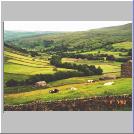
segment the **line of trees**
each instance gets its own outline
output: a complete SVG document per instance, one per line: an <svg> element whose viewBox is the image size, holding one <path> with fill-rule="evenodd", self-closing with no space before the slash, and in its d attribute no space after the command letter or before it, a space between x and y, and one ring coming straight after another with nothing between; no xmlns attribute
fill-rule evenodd
<svg viewBox="0 0 134 134"><path fill-rule="evenodd" d="M73 77L79 77L84 76L86 75L82 72L76 71L70 71L62 72L64 71L61 71L57 72L53 74L40 74L34 75L27 79L23 81L19 81L12 79L9 80L5 83L7 87L23 86L34 84L35 82L42 81L50 82L54 81L68 78Z"/></svg>
<svg viewBox="0 0 134 134"><path fill-rule="evenodd" d="M132 54L132 50L130 49L128 52L127 57L122 57L118 58L113 55L105 54L98 54L100 53L96 54L82 54L68 53L62 53L58 54L60 55L60 57L64 58L62 57L73 58L79 59L77 58L92 60L99 60L104 61L105 57L107 61L114 61L121 62L125 62L131 59Z"/></svg>
<svg viewBox="0 0 134 134"><path fill-rule="evenodd" d="M78 58L92 60L104 60L104 56L105 57L109 54L95 54L97 55L91 54L83 54L69 53L59 53L58 56L59 54L62 58L65 57L70 58L74 58L78 59Z"/></svg>
<svg viewBox="0 0 134 134"><path fill-rule="evenodd" d="M30 54L32 57L39 56L41 55L37 53L39 52L33 51L29 51L25 49L12 45L11 45L4 43L4 46L12 49L20 52L26 54Z"/></svg>
<svg viewBox="0 0 134 134"><path fill-rule="evenodd" d="M108 55L106 58L106 60L112 61L123 62L128 62L126 61L131 60L131 56L129 57L125 57L127 58L122 57L118 58L112 55Z"/></svg>
<svg viewBox="0 0 134 134"><path fill-rule="evenodd" d="M84 73L86 75L101 75L103 71L101 68L101 67L96 68L94 65L87 66L89 65L86 64L81 65L80 63L80 65L73 63L66 63L68 62L62 63L61 60L63 58L57 55L53 55L51 59L50 60L50 64L56 66L56 67L60 67L70 69L74 69Z"/></svg>
<svg viewBox="0 0 134 134"><path fill-rule="evenodd" d="M70 63L62 63L61 61L61 57L56 55L54 57L53 55L50 61L51 64L57 67L61 67L71 69L75 69L75 71L70 71L62 72L64 71L59 71L53 74L40 74L32 76L29 78L23 81L19 81L11 79L9 80L5 83L7 87L21 86L34 84L35 82L39 81L43 81L50 82L63 79L74 77L88 76L91 75L98 75L102 74L103 70L99 67L97 68L93 65L88 66L88 65L85 64L81 65L74 64Z"/></svg>

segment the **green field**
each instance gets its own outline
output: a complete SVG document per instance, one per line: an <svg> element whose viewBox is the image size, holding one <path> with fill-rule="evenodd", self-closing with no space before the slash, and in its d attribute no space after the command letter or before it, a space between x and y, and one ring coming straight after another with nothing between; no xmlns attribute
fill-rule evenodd
<svg viewBox="0 0 134 134"><path fill-rule="evenodd" d="M118 61L125 61L131 60L132 54L131 55L132 43L132 23L124 25L107 27L97 29L78 32L60 32L58 33L54 32L47 34L39 34L36 36L37 33L27 33L5 32L6 36L4 43L4 104L8 104L12 105L17 104L26 104L26 103L38 100L47 101L63 100L70 99L72 100L78 98L88 98L94 96L104 96L115 95L132 94L132 78L126 78L122 77L121 72L121 65L123 62L115 62ZM53 89L58 89L60 92L53 94L48 92ZM47 85L36 85L40 81L46 81ZM85 57L85 59L66 58L68 57ZM106 86L103 84L109 82L114 82L112 85ZM92 54L90 59L103 59L101 60L88 60L90 57L86 54ZM96 80L92 83L89 83L88 80ZM73 86L77 90L70 90ZM108 54L102 58L102 54ZM69 63L67 64L62 64L67 62ZM29 35L26 38L25 35ZM19 34L19 37L16 35ZM69 64L70 63L75 63L73 64ZM34 34L35 36L31 36Z"/></svg>
<svg viewBox="0 0 134 134"><path fill-rule="evenodd" d="M87 52L80 53L83 54L98 54L99 51L99 54L106 54L115 56L116 58L123 57L125 56L121 56L119 55L123 53L119 51L116 51L118 52L112 51L101 49L97 50L95 50ZM124 55L128 54L126 53L128 52L123 52Z"/></svg>
<svg viewBox="0 0 134 134"><path fill-rule="evenodd" d="M12 102L10 104L14 104L25 103L33 100L40 99L47 100L64 99L64 97L69 99L73 99L70 97L78 98L76 97L85 97L92 96L92 94L87 94L86 96L86 93L81 96L80 96L80 92L82 92L89 91L90 87L87 83L86 85L88 79L92 79L97 80L102 76L88 76L84 77L77 77L60 80L48 83L47 87L43 89L40 87L35 87L31 85L27 86L6 87L5 88L5 100L9 100L12 95L12 100L4 102L8 105L10 101ZM5 82L10 79L20 80L24 80L28 78L32 75L39 74L52 74L56 71L54 71L54 66L50 65L49 61L45 59L45 60L38 58L39 57L34 58L22 54L17 52L12 53L10 50L4 52L5 59L4 70L4 76ZM96 67L100 66L103 70L104 74L120 76L120 70L121 62L103 61L92 60L80 59L68 58L64 58L63 57L62 62L68 62L80 64L95 65ZM58 95L50 95L49 96L48 91L53 88L63 89L61 90L66 91ZM74 92L66 90L68 88L75 87L80 88L79 91ZM98 90L97 88L98 95L104 95L107 91L103 90ZM93 87L93 89L98 87L99 84L105 82L97 82ZM59 72L59 70L61 70L65 71L70 69L61 68L57 68ZM24 97L31 94L32 93L33 93L32 97ZM130 78L127 81L131 82ZM17 97L18 95L23 96L21 97ZM113 93L108 91L110 94ZM34 93L35 94L37 95L35 97ZM125 81L125 79L122 80ZM45 95L46 97L43 96Z"/></svg>
<svg viewBox="0 0 134 134"><path fill-rule="evenodd" d="M115 48L117 48L122 49L120 48L127 49L132 49L132 42L121 42L123 43L118 43L111 45Z"/></svg>
<svg viewBox="0 0 134 134"><path fill-rule="evenodd" d="M102 75L89 76L81 77L76 77L65 79L55 81L51 82L49 82L47 87L45 88L43 89L45 89L49 87L56 87L54 88L61 86L73 84L77 84L86 83L88 79L89 80L90 79L95 80L99 80L100 77L105 76L114 76L119 77L120 75L120 73L118 72L114 73L110 73ZM43 88L41 87L36 87L32 85L28 86L23 86L9 87L5 87L5 91L3 91L7 94L13 93L28 92L36 90L39 90ZM13 75L12 78L14 78ZM18 75L17 77L19 77Z"/></svg>
<svg viewBox="0 0 134 134"><path fill-rule="evenodd" d="M54 66L50 65L49 61L45 59L46 60L44 60L37 58L33 58L29 56L21 55L23 54L14 53L7 51L5 51L4 54L4 61L5 59L4 68L4 77L5 75L4 80L6 81L12 78L12 79L19 80L23 80L27 78L31 75L40 74L52 74L56 72L54 69ZM59 68L57 68L57 71L66 71L70 70L71 72L71 69Z"/></svg>
<svg viewBox="0 0 134 134"><path fill-rule="evenodd" d="M52 101L66 99L84 98L94 96L99 96L112 95L116 95L131 94L132 90L132 80L131 78L127 78L123 79L112 80L114 81L114 84L109 86L104 86L104 83L109 81L101 81L93 83L87 84L89 83L71 84L70 84L62 86L56 87L57 88L61 91L60 92L56 94L49 94L49 90L53 89L52 88L42 89L35 91L27 92L23 93L9 94L5 94L4 99L4 103L7 104L21 104L37 100L50 101ZM74 91L69 90L72 86L78 89Z"/></svg>
<svg viewBox="0 0 134 134"><path fill-rule="evenodd" d="M98 49L91 51L83 52L80 54L99 54L97 53L102 54L106 54L115 56L117 58L123 57L127 55L127 52L123 52L123 53L120 51L115 51L105 50L103 47L102 49ZM115 49L126 49L127 50L132 49L132 42L120 42L122 43L118 43L112 44L112 47Z"/></svg>
<svg viewBox="0 0 134 134"><path fill-rule="evenodd" d="M77 77L60 80L51 82L49 82L47 87L43 88L41 87L36 87L32 85L27 86L5 87L4 103L7 104L21 104L26 103L37 100L49 101L80 98L85 98L93 96L117 95L127 94L131 94L131 90L132 79L130 78L124 78L113 80L111 80L99 81L99 78L103 76L101 75L97 75L95 76ZM16 52L12 53L10 50L4 52L5 59L4 70L4 78L5 82L10 79L20 80L24 80L28 78L32 75L39 74L51 74L55 73L54 66L50 65L49 60L38 57L34 58L25 55L16 51ZM64 58L63 57L62 62L67 62L80 64L95 65L96 67L100 66L103 70L103 75L113 75L120 76L121 66L122 62L108 61L91 60L81 59L68 58ZM60 92L56 94L49 94L49 90L53 89L56 88L60 90ZM103 84L108 81L112 81L116 82L113 85L109 86L104 86ZM90 79L96 80L96 82L90 84L86 82ZM57 68L58 71L63 70L61 71L66 71L71 69L60 68ZM69 90L72 86L78 89L74 91Z"/></svg>
<svg viewBox="0 0 134 134"><path fill-rule="evenodd" d="M96 67L100 66L103 70L103 73L116 72L120 72L121 64L123 63L119 62L105 61L92 60L82 59L67 58L63 58L62 61L63 62L69 62L74 63L75 61L76 64L80 64L95 65Z"/></svg>

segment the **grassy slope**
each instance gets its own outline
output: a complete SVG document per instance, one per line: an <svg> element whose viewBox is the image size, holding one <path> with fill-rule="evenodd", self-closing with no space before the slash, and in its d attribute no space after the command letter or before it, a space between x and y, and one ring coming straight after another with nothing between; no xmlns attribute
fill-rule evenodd
<svg viewBox="0 0 134 134"><path fill-rule="evenodd" d="M86 83L88 79L89 81L89 79L96 80L100 80L98 79L103 76L97 75L95 75L97 76L93 76L77 77L69 78L55 81L51 82L49 82L47 87L45 88L52 87L57 87L67 85L73 84L77 84ZM39 90L43 88L41 87L35 87L32 85L28 86L22 86L10 87L6 87L4 88L4 92L7 94L13 93L28 92L36 90ZM120 74L119 72L115 72L117 73L112 73L104 74L104 76L118 76L119 78Z"/></svg>
<svg viewBox="0 0 134 134"><path fill-rule="evenodd" d="M19 38L30 37L38 36L44 34L42 35L47 34L45 35L49 34L53 34L56 32L43 32L41 31L33 32L19 31L4 31L4 40L14 40Z"/></svg>
<svg viewBox="0 0 134 134"><path fill-rule="evenodd" d="M81 77L65 79L62 80L49 83L49 85L52 87L47 89L43 88L35 88L31 86L25 87L23 87L5 88L6 91L13 92L15 90L22 93L5 94L5 103L8 104L18 104L25 103L39 99L47 101L51 100L52 101L62 99L68 99L81 98L100 95L111 95L116 94L114 95L125 94L131 94L132 90L132 80L131 78L119 79L115 80L115 84L111 86L103 86L103 84L107 81L102 81L91 84L86 83L88 79L98 79L98 76L94 76L92 77ZM17 80L20 80L28 78L31 75L42 73L54 73L53 68L54 67L50 66L48 60L34 59L32 58L17 52L18 53L9 51L11 50L6 50L4 54L5 56L5 64L4 68L5 74L5 78L3 79L7 80L13 78ZM129 28L123 29L119 27L117 28L111 28L112 32L110 32L109 28L99 29L99 31L93 30L85 32L70 33L60 34L49 36L51 35L45 35L34 37L27 38L21 41L27 46L28 42L33 42L39 40L52 39L55 41L59 41L64 39L68 44L72 46L76 46L80 44L84 41L90 38L95 40L99 37L99 38L103 37L105 39L111 38L112 35L121 33L122 35L120 36L124 37L124 34L132 36L131 35L131 29L129 32L128 29ZM74 63L83 64L90 64L88 65L95 64L96 66L100 66L104 69L104 73L116 72L120 71L120 63L114 62L106 62L94 61L80 60ZM106 53L111 54L117 57L121 57L118 54L123 52L116 52L106 51L103 49L99 51L101 52L99 53ZM48 92L49 90L54 88L55 87L61 90L60 93L56 94L49 94ZM112 46L117 47L126 47L128 48L129 43L119 43ZM76 87L79 89L75 91L73 91L67 90L72 87ZM62 60L65 61L63 60L70 62L75 59L66 59L68 58ZM98 50L97 50L90 52L85 52L88 53L98 53ZM81 42L78 42L80 38ZM30 91L32 90L37 90L35 91ZM123 45L127 44L126 46ZM117 31L118 28L118 33ZM65 70L67 69L62 69Z"/></svg>
<svg viewBox="0 0 134 134"><path fill-rule="evenodd" d="M67 46L73 48L71 47L82 46L80 45L87 47L85 46L90 46L92 43L92 46L97 47L98 47L98 45L101 40L103 42L112 41L116 42L121 41L119 42L127 41L131 41L132 35L132 24L125 24L127 25L116 26L91 30L80 32L71 32L59 33L51 35L41 35L32 37L22 38L13 42L13 44L17 45L18 46L24 48L22 47L29 48L37 48L38 46L32 44L36 44L36 42L39 46L39 48L44 48L44 40L52 40L56 43L50 45L51 48L51 45L55 45L57 46L65 43ZM97 41L98 43L96 43Z"/></svg>
<svg viewBox="0 0 134 134"><path fill-rule="evenodd" d="M116 51L116 52L108 50L102 49L96 49L96 50L84 52L80 54L98 54L98 52L101 54L106 54L113 55L118 58L120 57L125 57L127 54L127 52L123 52L123 53L120 51ZM128 49L126 50L132 49L132 42L126 41L128 42L124 42L112 44L113 48L118 49L123 49L121 48L126 49ZM121 56L120 55L120 54L124 54Z"/></svg>
<svg viewBox="0 0 134 134"><path fill-rule="evenodd" d="M6 82L9 79L13 78L17 80L22 80L29 77L30 75L41 74L51 74L55 72L54 69L53 71L54 66L50 65L48 60L43 60L35 58L29 57L28 56L13 52L9 51L5 51L4 54L4 70L5 76L4 78ZM71 69L58 68L58 71L66 71Z"/></svg>
<svg viewBox="0 0 134 134"><path fill-rule="evenodd" d="M62 62L72 62L73 63L74 62L78 64L82 64L95 65L96 67L100 66L103 70L103 73L116 72L120 72L120 68L121 62L116 62L106 61L102 62L104 61L91 60L81 59L68 58L64 58L63 57Z"/></svg>
<svg viewBox="0 0 134 134"><path fill-rule="evenodd" d="M124 57L122 56L118 55L123 53L119 51L115 52L102 49L97 49L89 52L84 52L81 54L98 54L98 50L100 53L100 54L104 54L113 55L118 58L120 57ZM126 53L128 52L123 52L124 55L128 54Z"/></svg>
<svg viewBox="0 0 134 134"><path fill-rule="evenodd" d="M127 49L131 49L132 47L132 42L121 42L123 43L118 43L111 45L115 48L117 48L122 49L120 48Z"/></svg>
<svg viewBox="0 0 134 134"><path fill-rule="evenodd" d="M68 99L82 98L94 96L114 95L131 94L132 90L132 80L133 79L129 78L122 79L124 78L120 79L114 80L115 83L112 85L108 86L104 86L104 83L108 81L101 81L94 83L89 83L91 84L85 83L75 84L71 84L57 87L60 91L59 93L55 94L49 94L49 90L53 89L52 88L44 89L42 89L35 91L28 92L15 94L5 94L4 98L5 102L5 104L20 104L25 103L36 100L53 101L55 100ZM76 87L78 89L74 91L72 91L68 90L72 87Z"/></svg>

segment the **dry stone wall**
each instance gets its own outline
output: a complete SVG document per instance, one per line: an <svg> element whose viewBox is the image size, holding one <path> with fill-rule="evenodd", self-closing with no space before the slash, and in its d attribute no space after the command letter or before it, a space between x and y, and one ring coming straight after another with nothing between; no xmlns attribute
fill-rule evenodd
<svg viewBox="0 0 134 134"><path fill-rule="evenodd" d="M128 62L123 64L121 66L121 77L132 77L132 62Z"/></svg>
<svg viewBox="0 0 134 134"><path fill-rule="evenodd" d="M126 108L130 108L128 109L131 110L132 103L132 99L131 95L124 95L122 96L112 96L98 97L94 97L86 99L81 99L69 100L65 100L50 102L37 101L26 104L14 105L5 105L4 108L5 111L111 111L122 110L126 110Z"/></svg>

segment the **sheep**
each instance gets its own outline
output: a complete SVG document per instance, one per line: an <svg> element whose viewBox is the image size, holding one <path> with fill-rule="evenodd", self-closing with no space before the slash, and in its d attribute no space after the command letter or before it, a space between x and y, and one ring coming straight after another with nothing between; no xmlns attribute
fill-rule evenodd
<svg viewBox="0 0 134 134"><path fill-rule="evenodd" d="M108 82L104 84L106 86L111 85L115 82Z"/></svg>
<svg viewBox="0 0 134 134"><path fill-rule="evenodd" d="M73 87L71 87L70 90L77 90L77 88Z"/></svg>
<svg viewBox="0 0 134 134"><path fill-rule="evenodd" d="M89 83L96 82L94 80L90 80L86 81Z"/></svg>
<svg viewBox="0 0 134 134"><path fill-rule="evenodd" d="M50 90L49 93L58 93L60 91L57 89L52 89L54 90Z"/></svg>

